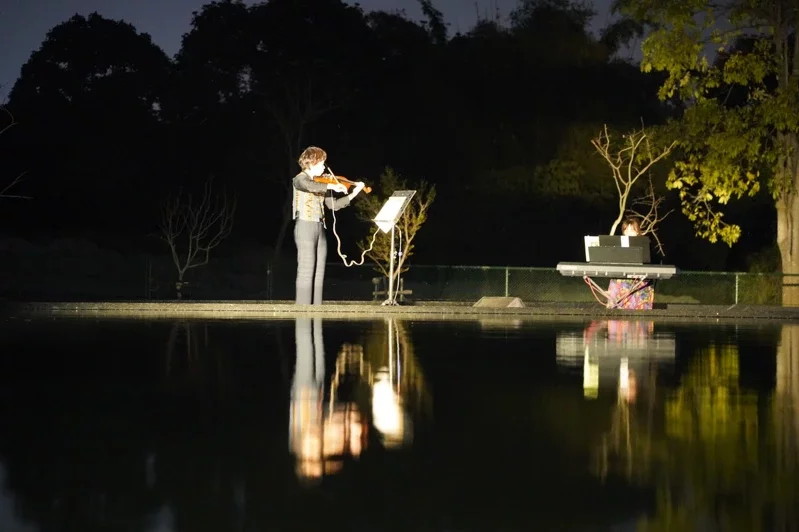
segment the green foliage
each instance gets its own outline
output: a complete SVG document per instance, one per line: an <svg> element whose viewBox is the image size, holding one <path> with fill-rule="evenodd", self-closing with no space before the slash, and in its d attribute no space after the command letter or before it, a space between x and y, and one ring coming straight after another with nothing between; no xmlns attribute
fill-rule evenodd
<svg viewBox="0 0 799 532"><path fill-rule="evenodd" d="M654 378L645 393L652 393L653 403L638 406L619 404L618 408L629 412L616 437L627 444L617 451L615 474L636 475L638 481L657 493L655 512L640 519L637 529L652 531L694 530L699 522L711 522L724 530L763 530L762 524L772 518L780 523L770 528L781 528L796 519L796 434L791 428L796 421L795 410L789 401L796 400L777 391L769 398L741 386L740 354L737 346L719 343L701 347L693 353L676 389L660 392ZM783 330L783 340L776 355L788 364L796 355ZM661 399L665 394L663 408L651 408Z"/></svg>
<svg viewBox="0 0 799 532"><path fill-rule="evenodd" d="M682 212L694 223L697 235L712 242L719 240L731 245L739 239L741 231L739 225L727 224L717 206L726 204L732 199L755 196L761 189L760 173L770 154L763 148L767 132L752 116L755 111L752 107L727 108L714 99L703 99L685 111L681 121L670 124L671 136L677 139L679 155L668 177L668 187L678 191L682 204Z"/></svg>
<svg viewBox="0 0 799 532"><path fill-rule="evenodd" d="M445 44L447 41L447 32L446 25L443 19L443 15L439 10L435 8L431 0L418 0L423 13L427 19L426 25L434 43L439 44Z"/></svg>
<svg viewBox="0 0 799 532"><path fill-rule="evenodd" d="M375 185L371 194L365 194L354 203L360 219L368 223L374 228L373 220L386 200L397 190L416 190L416 193L395 226L400 230L396 238L402 238L402 254L395 263L395 277L408 270L407 261L414 253L415 246L414 241L418 232L427 220L428 211L436 196L436 186L424 180L414 183L407 180L390 167L386 167ZM391 251L391 233L377 232L373 244L371 234L358 244L362 253L371 248L365 255L375 264L375 270L388 277L390 273Z"/></svg>
<svg viewBox="0 0 799 532"><path fill-rule="evenodd" d="M776 245L771 245L749 256L747 262L749 272L756 273L780 273L780 255L779 250Z"/></svg>
<svg viewBox="0 0 799 532"><path fill-rule="evenodd" d="M40 188L31 218L73 225L68 230L92 227L110 231L108 220L117 221L133 234L150 231L160 189L178 187L213 172L241 200L236 223L250 237L271 238L279 250L290 251L277 236L285 234L289 176L296 170L296 156L308 144L319 144L329 153L331 166L349 176L375 176L387 161L394 161L410 175L424 175L453 191L438 206L447 220L467 209L495 213L474 190L485 184L510 209L522 211L531 204L519 190L572 203L574 195L601 197L603 169L592 156L587 135L572 134L584 124L602 123L612 117L614 125L662 114L650 80L630 64L608 61L608 48L591 34L589 9L579 2L564 0L522 1L511 23L486 19L448 39L434 1L423 1L424 22L410 20L400 12L365 12L355 4L341 0L271 0L259 3L223 0L208 3L196 11L174 62L127 23L80 16L56 27L24 68L10 100L22 127L15 131L14 161L7 171L30 167L29 160L38 159L30 182ZM466 248L455 243L447 261L469 260ZM569 224L578 224L566 209L555 209L553 213ZM507 243L493 237L485 244L508 250ZM489 187L493 175L499 176L500 189ZM524 223L538 223L538 213ZM41 116L36 124L28 112Z"/></svg>
<svg viewBox="0 0 799 532"><path fill-rule="evenodd" d="M598 154L585 149L599 126L592 124L577 124L568 128L562 133L560 141L552 158L546 162L534 166L526 165L518 165L486 172L479 181L479 190L485 194L538 198L581 198L591 202L608 202L615 198L616 192L610 172L602 159Z"/></svg>
<svg viewBox="0 0 799 532"><path fill-rule="evenodd" d="M76 15L52 28L39 48L32 53L10 93L8 107L20 125L15 153L31 173L32 195L38 199L30 215L55 219L64 230L72 224L96 224L104 230L126 224L151 222L157 206L147 202L163 181L157 174L167 165L169 151L163 136L161 109L173 69L170 59L149 37L126 22L107 19L94 12L86 16Z"/></svg>
<svg viewBox="0 0 799 532"><path fill-rule="evenodd" d="M514 34L525 40L531 40L539 43L539 48L527 47L526 52L535 55L538 65L542 65L557 57L552 51L557 49L557 54L578 63L604 61L608 56L608 51L604 46L600 45L587 29L595 12L584 3L571 0L519 0L516 9L510 13L511 27Z"/></svg>
<svg viewBox="0 0 799 532"><path fill-rule="evenodd" d="M782 292L783 277L781 273L780 252L776 245L772 245L752 254L747 259L747 271L756 275L748 275L740 277L739 286L739 301L749 304L757 304L780 305Z"/></svg>
<svg viewBox="0 0 799 532"><path fill-rule="evenodd" d="M510 17L513 28L518 31L538 29L543 29L547 23L555 22L562 28L568 28L581 32L590 24L591 18L597 13L584 3L568 0L519 0L516 7L511 13ZM554 29L550 27L550 32Z"/></svg>
<svg viewBox="0 0 799 532"><path fill-rule="evenodd" d="M662 1L658 0L620 0L617 5L621 12L652 29L642 44L643 58L640 68L645 72L665 72L668 76L658 91L660 99L683 102L687 107L681 119L670 125L671 136L678 142L679 156L669 178L668 186L679 191L683 213L694 223L697 235L712 242L721 240L731 246L740 238L740 226L726 223L721 208L731 200L757 194L762 185L768 187L775 200L793 194L796 134L799 129L799 101L796 84L787 82L794 75L788 44L791 27L771 18L773 11L760 9L760 3L740 0L722 6L705 0Z"/></svg>
<svg viewBox="0 0 799 532"><path fill-rule="evenodd" d="M160 101L171 71L171 62L164 52L153 43L149 35L140 33L128 23L106 19L95 12L85 17L77 15L51 29L43 43L23 66L20 78L14 85L9 96L10 108L20 120L29 120L44 100L63 109L71 104L100 105L118 115L126 115L141 120L155 118L153 104Z"/></svg>

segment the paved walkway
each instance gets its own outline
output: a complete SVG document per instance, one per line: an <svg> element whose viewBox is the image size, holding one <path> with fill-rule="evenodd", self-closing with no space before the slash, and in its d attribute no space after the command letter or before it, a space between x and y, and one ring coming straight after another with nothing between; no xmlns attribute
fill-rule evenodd
<svg viewBox="0 0 799 532"><path fill-rule="evenodd" d="M754 305L734 305L728 306L677 304L667 304L648 311L608 310L595 303L524 303L523 307L504 307L476 306L472 303L444 302L417 302L412 305L383 306L378 302L348 301L331 301L321 306L297 305L290 301L157 301L103 302L50 302L28 303L0 302L0 312L4 315L95 317L241 319L290 318L300 315L312 315L331 318L364 319L379 317L410 319L472 319L483 317L539 320L550 318L573 320L580 317L591 319L656 319L702 321L762 321L771 320L799 323L799 307L781 307Z"/></svg>

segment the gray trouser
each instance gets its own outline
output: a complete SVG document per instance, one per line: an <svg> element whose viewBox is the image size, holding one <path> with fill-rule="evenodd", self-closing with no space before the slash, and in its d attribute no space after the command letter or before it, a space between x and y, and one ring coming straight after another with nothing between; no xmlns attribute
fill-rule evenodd
<svg viewBox="0 0 799 532"><path fill-rule="evenodd" d="M323 390L325 379L325 358L323 338L323 322L321 318L295 318L295 334L296 358L294 376L292 380L289 428L289 450L294 453L301 453L302 433L322 425L322 409Z"/></svg>
<svg viewBox="0 0 799 532"><path fill-rule="evenodd" d="M297 304L307 304L322 305L322 300L327 250L327 244L325 228L322 222L303 221L305 220L295 220L294 236L297 249L296 303Z"/></svg>
<svg viewBox="0 0 799 532"><path fill-rule="evenodd" d="M296 354L295 371L292 386L294 388L318 388L324 386L325 376L325 356L323 338L323 320L319 318L295 318L295 338Z"/></svg>

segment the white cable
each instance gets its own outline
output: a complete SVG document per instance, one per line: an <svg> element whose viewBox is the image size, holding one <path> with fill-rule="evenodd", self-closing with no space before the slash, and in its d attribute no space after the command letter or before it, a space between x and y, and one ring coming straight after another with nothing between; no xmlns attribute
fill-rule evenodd
<svg viewBox="0 0 799 532"><path fill-rule="evenodd" d="M365 255L373 249L379 227L375 229L368 249L363 251L359 262L352 261L348 264L346 255L342 254L341 249L341 239L337 233L336 226L337 218L336 218L334 206L335 200L332 196L330 196L331 202L331 208L333 219L333 232L337 242L337 252L346 267L350 267L354 265L362 266L365 259ZM327 167L328 170L334 175L332 171Z"/></svg>
<svg viewBox="0 0 799 532"><path fill-rule="evenodd" d="M646 276L636 278L636 283L631 286L628 292L620 297L615 301L611 301L611 297L610 292L602 289L594 280L587 276L584 276L583 279L589 286L595 298L601 304L611 309L616 309L620 308L621 304L632 296L633 294L642 289L647 285L647 280ZM601 295L605 302L601 301L597 294Z"/></svg>

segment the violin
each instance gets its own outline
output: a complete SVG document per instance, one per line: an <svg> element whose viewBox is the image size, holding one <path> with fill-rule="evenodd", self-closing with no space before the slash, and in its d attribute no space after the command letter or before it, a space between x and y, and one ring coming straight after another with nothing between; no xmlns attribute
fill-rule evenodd
<svg viewBox="0 0 799 532"><path fill-rule="evenodd" d="M320 183L331 184L341 184L345 186L348 191L353 186L359 183L350 180L341 176L337 176L329 174L325 174L313 178L313 181ZM363 190L366 194L371 193L372 189L368 186L364 186Z"/></svg>

